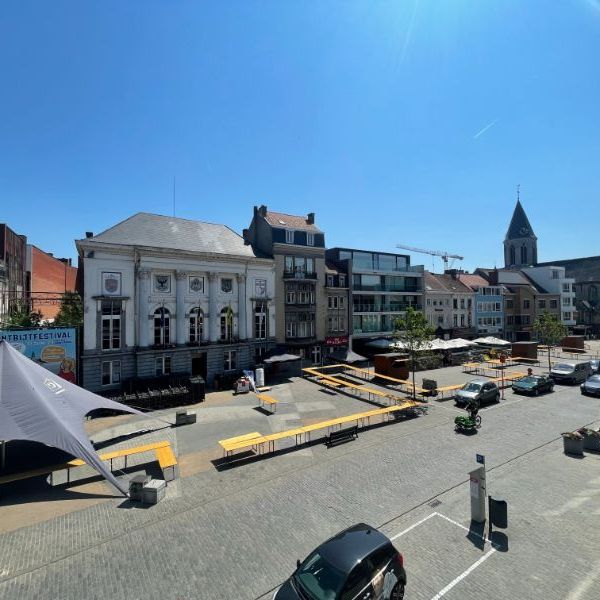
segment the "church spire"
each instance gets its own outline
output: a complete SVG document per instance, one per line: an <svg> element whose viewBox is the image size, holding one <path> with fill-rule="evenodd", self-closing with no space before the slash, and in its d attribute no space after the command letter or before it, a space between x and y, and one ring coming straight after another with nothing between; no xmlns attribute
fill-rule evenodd
<svg viewBox="0 0 600 600"><path fill-rule="evenodd" d="M510 268L530 266L537 264L537 240L527 216L520 202L520 186L517 186L517 202L504 241L504 246L505 266Z"/></svg>

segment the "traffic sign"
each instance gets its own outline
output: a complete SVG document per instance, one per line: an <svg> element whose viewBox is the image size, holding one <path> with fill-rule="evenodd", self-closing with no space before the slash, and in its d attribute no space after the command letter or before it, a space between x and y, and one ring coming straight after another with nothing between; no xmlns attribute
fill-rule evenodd
<svg viewBox="0 0 600 600"><path fill-rule="evenodd" d="M476 454L476 461L481 464L485 464L485 456L480 454Z"/></svg>

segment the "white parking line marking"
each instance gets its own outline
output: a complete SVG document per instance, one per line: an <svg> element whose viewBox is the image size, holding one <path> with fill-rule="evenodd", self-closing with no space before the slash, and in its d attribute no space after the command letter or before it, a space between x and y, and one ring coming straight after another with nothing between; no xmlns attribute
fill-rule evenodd
<svg viewBox="0 0 600 600"><path fill-rule="evenodd" d="M496 548L492 548L478 560L465 571L451 582L437 594L431 600L438 600L459 583L486 560L494 553L496 552Z"/></svg>
<svg viewBox="0 0 600 600"><path fill-rule="evenodd" d="M429 515L406 529L390 538L391 542L392 541L402 536L410 531L438 514L437 512L434 512Z"/></svg>
<svg viewBox="0 0 600 600"><path fill-rule="evenodd" d="M594 583L596 579L600 574L600 561L596 562L594 566L583 581L571 592L567 598L567 600L579 600L585 598L588 591Z"/></svg>
<svg viewBox="0 0 600 600"><path fill-rule="evenodd" d="M470 530L469 528L459 523L440 513L435 513L440 517L453 524L461 528L475 536L480 538L485 542L491 542L486 536Z"/></svg>

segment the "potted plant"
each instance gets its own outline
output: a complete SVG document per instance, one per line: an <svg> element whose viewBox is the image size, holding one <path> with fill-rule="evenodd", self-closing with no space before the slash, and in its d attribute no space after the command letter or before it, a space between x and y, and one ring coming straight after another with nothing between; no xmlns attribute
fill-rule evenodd
<svg viewBox="0 0 600 600"><path fill-rule="evenodd" d="M583 442L583 449L598 452L600 452L600 431L596 431L592 429L586 428L585 427L578 430L578 433L582 434Z"/></svg>
<svg viewBox="0 0 600 600"><path fill-rule="evenodd" d="M583 437L580 432L574 431L576 432L565 432L561 434L563 438L564 453L567 454L581 456L583 455Z"/></svg>

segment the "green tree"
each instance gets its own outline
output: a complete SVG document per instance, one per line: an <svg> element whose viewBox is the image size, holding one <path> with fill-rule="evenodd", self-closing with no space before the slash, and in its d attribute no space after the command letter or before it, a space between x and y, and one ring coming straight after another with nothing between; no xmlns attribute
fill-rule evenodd
<svg viewBox="0 0 600 600"><path fill-rule="evenodd" d="M4 323L4 327L8 328L15 327L34 327L39 325L42 318L42 314L36 311L32 311L28 303L24 301L16 301L9 309L7 317Z"/></svg>
<svg viewBox="0 0 600 600"><path fill-rule="evenodd" d="M59 311L54 321L54 325L66 327L75 327L83 324L83 307L81 299L77 292L65 292L62 297Z"/></svg>
<svg viewBox="0 0 600 600"><path fill-rule="evenodd" d="M406 312L404 317L400 317L396 320L395 327L395 336L402 344L404 350L408 355L412 372L413 392L413 398L416 399L415 373L417 364L417 358L418 354L428 348L428 343L435 337L435 330L430 325L423 313L414 309L413 307L409 307Z"/></svg>
<svg viewBox="0 0 600 600"><path fill-rule="evenodd" d="M555 346L567 335L567 328L558 320L557 316L551 313L545 312L536 318L533 325L533 329L540 342L548 346L548 370L551 371L550 347Z"/></svg>

